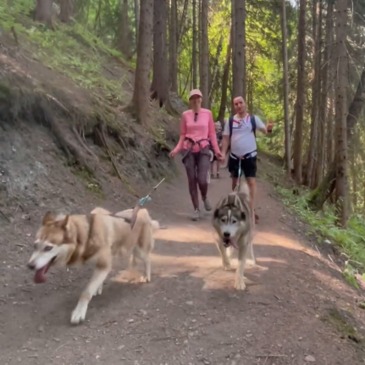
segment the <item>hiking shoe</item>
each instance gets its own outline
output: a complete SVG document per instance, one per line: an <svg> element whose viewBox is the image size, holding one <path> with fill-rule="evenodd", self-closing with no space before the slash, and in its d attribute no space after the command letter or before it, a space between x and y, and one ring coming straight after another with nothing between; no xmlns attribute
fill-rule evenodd
<svg viewBox="0 0 365 365"><path fill-rule="evenodd" d="M198 221L200 218L200 213L199 209L195 209L191 217L192 221Z"/></svg>
<svg viewBox="0 0 365 365"><path fill-rule="evenodd" d="M206 211L211 211L212 209L212 208L207 198L204 200L204 207Z"/></svg>

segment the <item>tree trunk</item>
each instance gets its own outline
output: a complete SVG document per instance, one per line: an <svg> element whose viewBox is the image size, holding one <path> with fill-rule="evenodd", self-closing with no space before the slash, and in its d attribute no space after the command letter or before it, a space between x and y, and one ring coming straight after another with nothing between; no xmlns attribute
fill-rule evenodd
<svg viewBox="0 0 365 365"><path fill-rule="evenodd" d="M169 52L169 68L170 74L169 72L170 90L173 92L178 93L178 83L177 79L178 73L178 63L177 58L178 60L177 43L178 39L177 28L177 7L175 1L171 1L170 12L170 17Z"/></svg>
<svg viewBox="0 0 365 365"><path fill-rule="evenodd" d="M327 61L328 69L328 102L327 100L328 110L326 116L326 132L327 137L326 142L326 150L327 154L326 161L328 166L330 166L334 160L335 157L334 138L334 83L336 66L334 62L334 25L333 10L334 6L332 1L329 1L327 5L326 32L326 47L325 51L328 51L328 63Z"/></svg>
<svg viewBox="0 0 365 365"><path fill-rule="evenodd" d="M178 51L180 46L180 41L182 37L182 36L186 31L186 19L188 12L188 10L189 0L185 0L181 17L180 22L178 21L178 17L176 13L176 24L179 24L179 30L177 34L177 41L176 39L177 46ZM193 1L193 7L194 5L194 0ZM193 28L196 29L196 28L197 27Z"/></svg>
<svg viewBox="0 0 365 365"><path fill-rule="evenodd" d="M356 149L354 145L350 148L349 153L349 160L351 173L352 189L352 200L351 198L353 210L356 210L358 203L357 199L358 185L358 173L356 161Z"/></svg>
<svg viewBox="0 0 365 365"><path fill-rule="evenodd" d="M34 20L45 24L48 26L52 27L52 10L53 0L37 0L36 5Z"/></svg>
<svg viewBox="0 0 365 365"><path fill-rule="evenodd" d="M96 11L94 22L94 31L98 31L97 30L99 26L99 31L101 27L101 21L102 3L104 1L100 0L98 2L98 7Z"/></svg>
<svg viewBox="0 0 365 365"><path fill-rule="evenodd" d="M138 122L147 122L148 118L149 100L149 91L150 87L149 74L151 68L153 33L153 8L154 0L142 0L140 6L140 16L138 33L137 62L135 75L134 90L132 101L132 107L136 113Z"/></svg>
<svg viewBox="0 0 365 365"><path fill-rule="evenodd" d="M60 0L60 15L59 17L61 22L66 23L68 23L73 15L73 0Z"/></svg>
<svg viewBox="0 0 365 365"><path fill-rule="evenodd" d="M139 33L138 35L140 20L140 11L139 0L134 0L134 4L135 22L135 33L136 31L135 37L137 46L138 48L138 41Z"/></svg>
<svg viewBox="0 0 365 365"><path fill-rule="evenodd" d="M307 171L305 184L309 186L312 190L318 186L318 178L316 175L317 168L320 161L320 147L319 143L320 133L319 109L321 103L320 99L321 95L320 91L321 85L320 73L321 71L321 7L320 0L313 0L313 29L314 51L314 74L312 84L311 127L309 147L307 157L308 155L307 164Z"/></svg>
<svg viewBox="0 0 365 365"><path fill-rule="evenodd" d="M298 184L302 184L302 166L303 124L304 114L305 92L305 21L306 0L300 0L299 20L298 27L298 62L297 85L297 98L295 107L296 109L296 120L294 138L294 175L295 179Z"/></svg>
<svg viewBox="0 0 365 365"><path fill-rule="evenodd" d="M211 67L212 71L212 75L210 79L209 92L209 99L208 108L211 108L213 101L214 96L214 92L216 92L218 88L217 81L218 83L219 73L219 61L221 57L223 41L223 35L221 35L219 40L215 57L212 63L214 65Z"/></svg>
<svg viewBox="0 0 365 365"><path fill-rule="evenodd" d="M331 61L331 52L333 40L333 4L330 2L327 3L327 12L325 30L325 41L323 53L323 62L321 72L321 80L322 80L319 116L320 124L320 139L318 145L320 149L319 163L317 165L317 169L316 174L318 178L318 183L322 181L326 165L327 162L327 168L332 161L334 157L330 150L333 141L332 134L332 113L331 109L332 101L331 99L332 95L331 91L332 87L332 81L329 77L329 73Z"/></svg>
<svg viewBox="0 0 365 365"><path fill-rule="evenodd" d="M245 0L232 0L232 20L233 28L232 51L232 70L233 88L232 93L232 97L241 96L245 98L246 94L245 75L246 66L245 51Z"/></svg>
<svg viewBox="0 0 365 365"><path fill-rule="evenodd" d="M348 59L346 47L347 25L347 0L337 0L336 7L336 64L338 65L336 79L336 205L339 222L343 228L347 225L349 212L348 199L348 164L347 147L346 120L348 111L346 107L347 103L348 71Z"/></svg>
<svg viewBox="0 0 365 365"><path fill-rule="evenodd" d="M153 42L153 78L151 88L151 98L158 100L161 108L169 100L168 78L169 73L168 71L167 52L166 41L167 19L167 8L166 0L154 0L154 9Z"/></svg>
<svg viewBox="0 0 365 365"><path fill-rule="evenodd" d="M222 91L219 112L217 119L219 121L223 124L224 120L225 111L227 103L227 97L228 83L229 75L231 60L232 38L232 26L231 24L231 29L229 37L229 43L227 47L226 60L224 67L223 75L222 80L222 85L221 89Z"/></svg>
<svg viewBox="0 0 365 365"><path fill-rule="evenodd" d="M192 14L193 19L192 24L192 31L193 35L192 44L192 87L190 88L197 88L198 82L198 55L197 51L198 39L197 34L198 36L197 27L197 5L196 0L193 0L192 5L193 9Z"/></svg>
<svg viewBox="0 0 365 365"><path fill-rule="evenodd" d="M128 0L122 0L120 6L119 14L118 29L116 44L117 49L121 51L124 56L128 59L132 58L133 51L132 53L131 35L129 21L128 11L129 7L128 4Z"/></svg>
<svg viewBox="0 0 365 365"><path fill-rule="evenodd" d="M281 22L282 34L282 47L283 67L284 89L284 114L285 136L285 166L287 170L289 175L291 171L291 135L290 131L289 110L289 94L288 63L287 40L287 32L286 9L286 0L282 0Z"/></svg>
<svg viewBox="0 0 365 365"><path fill-rule="evenodd" d="M209 0L201 0L200 24L201 28L199 33L200 35L200 89L203 95L202 107L209 108L209 53L208 42L209 44L208 35L208 9Z"/></svg>
<svg viewBox="0 0 365 365"><path fill-rule="evenodd" d="M353 140L354 130L356 123L362 112L365 104L365 68L364 68L361 75L356 92L349 108L347 116L346 125L347 133L346 138L348 147L352 145ZM331 195L335 188L336 176L336 164L334 160L333 160L330 166L326 175L323 179L319 187L313 192L311 197L309 200L309 204L313 210L319 211L326 201Z"/></svg>

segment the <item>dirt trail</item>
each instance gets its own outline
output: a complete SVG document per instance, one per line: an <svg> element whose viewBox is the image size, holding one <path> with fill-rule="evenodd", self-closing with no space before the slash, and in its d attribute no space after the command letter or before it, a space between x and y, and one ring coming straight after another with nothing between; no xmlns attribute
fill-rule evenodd
<svg viewBox="0 0 365 365"><path fill-rule="evenodd" d="M32 247L8 252L2 262L7 268L0 291L0 364L134 364L167 364L171 365L184 364L300 365L313 363L323 365L363 364L365 357L361 345L347 338L347 334L333 324L331 313L336 310L356 319L361 332L365 316L354 300L359 295L343 281L339 273L322 258L317 251L301 245L304 240L292 227L294 221L274 197L272 189L267 183L259 182L257 203L260 220L254 240L257 259L259 267L248 269L247 276L251 282L244 293L233 290L234 272L224 272L215 246L209 215L196 224L187 218L191 211L184 174L172 184L166 184L157 191L150 206L152 214L169 228L158 232L156 247L153 255L152 284L135 283L132 273L122 272L123 265L118 263L106 283L103 296L92 299L85 324L75 327L69 325L70 314L90 274L90 269L52 270L45 285L32 284L32 276L24 266ZM230 185L227 173L223 172L223 178L211 181L210 196L213 204L226 192Z"/></svg>

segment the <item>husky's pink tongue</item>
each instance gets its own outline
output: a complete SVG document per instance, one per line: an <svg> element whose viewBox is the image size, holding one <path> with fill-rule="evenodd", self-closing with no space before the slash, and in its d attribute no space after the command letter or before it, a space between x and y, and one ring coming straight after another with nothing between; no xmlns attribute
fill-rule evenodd
<svg viewBox="0 0 365 365"><path fill-rule="evenodd" d="M46 281L46 277L45 275L47 271L48 267L48 265L45 265L43 268L36 270L34 278L34 282L37 283L44 283Z"/></svg>

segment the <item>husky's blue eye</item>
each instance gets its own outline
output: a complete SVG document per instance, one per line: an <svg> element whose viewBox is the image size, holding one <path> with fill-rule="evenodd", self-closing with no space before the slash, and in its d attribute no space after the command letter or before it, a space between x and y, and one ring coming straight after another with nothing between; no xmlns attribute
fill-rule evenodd
<svg viewBox="0 0 365 365"><path fill-rule="evenodd" d="M49 246L45 246L43 250L43 251L47 252L53 249L53 246L47 245Z"/></svg>

